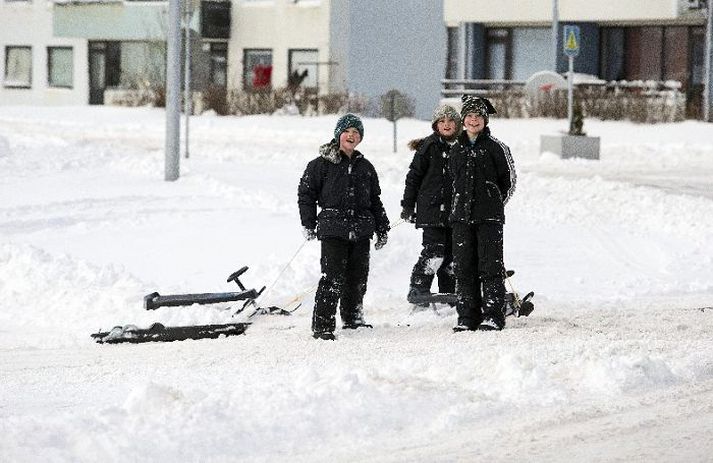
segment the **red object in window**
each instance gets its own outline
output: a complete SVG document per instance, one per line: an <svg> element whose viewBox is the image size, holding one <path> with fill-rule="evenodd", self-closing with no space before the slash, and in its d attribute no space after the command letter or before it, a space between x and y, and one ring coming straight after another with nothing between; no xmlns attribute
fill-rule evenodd
<svg viewBox="0 0 713 463"><path fill-rule="evenodd" d="M272 65L257 65L253 67L252 75L252 88L258 88L267 87L271 85L271 81Z"/></svg>

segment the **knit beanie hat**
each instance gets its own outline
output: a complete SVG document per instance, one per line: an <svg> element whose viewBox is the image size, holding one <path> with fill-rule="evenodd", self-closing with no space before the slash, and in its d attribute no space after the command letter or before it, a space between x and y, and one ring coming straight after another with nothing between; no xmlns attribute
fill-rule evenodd
<svg viewBox="0 0 713 463"><path fill-rule="evenodd" d="M484 118L487 125L488 119L489 114L495 114L496 110L495 109L488 99L469 95L463 95L461 99L462 101L461 116L463 120L468 113L475 113Z"/></svg>
<svg viewBox="0 0 713 463"><path fill-rule="evenodd" d="M432 128L434 132L437 132L437 122L448 117L456 122L456 133L460 132L462 128L461 119L456 109L449 105L445 104L437 107L433 114L432 119Z"/></svg>
<svg viewBox="0 0 713 463"><path fill-rule="evenodd" d="M338 143L341 133L350 128L356 128L363 140L364 134L364 129L363 124L360 118L353 114L349 113L341 117L337 122L334 132L334 138Z"/></svg>

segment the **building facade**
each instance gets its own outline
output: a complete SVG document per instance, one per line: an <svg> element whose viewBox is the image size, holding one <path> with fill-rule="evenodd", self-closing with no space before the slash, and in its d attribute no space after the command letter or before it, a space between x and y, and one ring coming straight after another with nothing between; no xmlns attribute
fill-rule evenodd
<svg viewBox="0 0 713 463"><path fill-rule="evenodd" d="M375 98L394 88L415 99L417 116L428 118L437 102L441 79L445 68L446 40L442 2L432 0L359 0L192 0L189 6L193 13L187 22L190 32L193 88L199 90L211 85L246 91L285 87L297 76L303 86L315 89L319 94L349 92ZM123 89L141 89L165 80L168 0L0 0L0 80L0 104L102 104L110 102L110 96Z"/></svg>
<svg viewBox="0 0 713 463"><path fill-rule="evenodd" d="M706 14L703 1L695 0L559 0L558 14L560 25L570 24L580 26L580 55L574 59L574 71L608 81L679 81L693 112L700 106L705 76L706 32ZM560 26L555 48L552 34L553 0L534 0L527 2L500 0L495 9L492 3L484 0L444 0L444 17L448 30L448 60L446 79L500 79L524 81L537 71L552 70L563 74L568 69L568 60L562 49L562 30Z"/></svg>
<svg viewBox="0 0 713 463"><path fill-rule="evenodd" d="M86 41L72 38L54 36L52 30L53 12L52 3L46 0L0 0L0 104L18 104L41 105L45 104L68 105L88 101L88 77L81 69L81 57L87 54Z"/></svg>

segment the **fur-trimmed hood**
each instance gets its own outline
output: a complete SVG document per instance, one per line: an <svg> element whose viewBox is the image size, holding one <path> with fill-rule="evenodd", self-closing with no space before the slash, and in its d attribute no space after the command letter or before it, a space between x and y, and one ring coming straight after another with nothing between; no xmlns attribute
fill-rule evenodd
<svg viewBox="0 0 713 463"><path fill-rule="evenodd" d="M458 136L454 137L450 142L443 139L438 133L434 131L431 135L421 138L412 139L407 145L410 150L415 151L423 148L425 144L431 142L446 143L453 144L458 138L462 132L460 131L458 132Z"/></svg>
<svg viewBox="0 0 713 463"><path fill-rule="evenodd" d="M342 159L341 153L339 149L339 145L337 143L333 138L330 142L324 144L319 147L319 155L323 158L334 164L339 164ZM359 151L355 150L353 155L356 157L364 157Z"/></svg>
<svg viewBox="0 0 713 463"><path fill-rule="evenodd" d="M411 151L415 151L419 149L426 140L429 137L422 137L424 138L419 138L409 141L407 145L408 147Z"/></svg>

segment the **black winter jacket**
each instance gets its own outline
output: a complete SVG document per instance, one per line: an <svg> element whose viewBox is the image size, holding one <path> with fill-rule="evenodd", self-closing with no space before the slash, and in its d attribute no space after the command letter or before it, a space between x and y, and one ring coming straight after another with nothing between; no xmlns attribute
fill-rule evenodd
<svg viewBox="0 0 713 463"><path fill-rule="evenodd" d="M516 174L512 157L509 148L490 134L490 130L487 126L478 136L472 146L465 131L461 134L449 154L449 173L453 180L453 198L450 219L451 223L459 223L474 224L492 221L504 223L504 206L513 194L516 183Z"/></svg>
<svg viewBox="0 0 713 463"><path fill-rule="evenodd" d="M409 146L416 150L405 181L405 187L401 207L416 211L416 227L427 227L431 226L444 227L449 226L448 219L451 203L452 183L448 174L448 153L451 146L435 133L421 140L415 140Z"/></svg>
<svg viewBox="0 0 713 463"><path fill-rule="evenodd" d="M298 187L298 202L302 226L311 229L317 229L317 238L338 238L354 241L371 238L374 233L385 234L389 229L389 221L380 197L381 192L377 174L372 164L359 151L354 151L351 159L338 149L337 145L333 141L320 147L320 156L308 163ZM317 214L317 205L322 211Z"/></svg>

